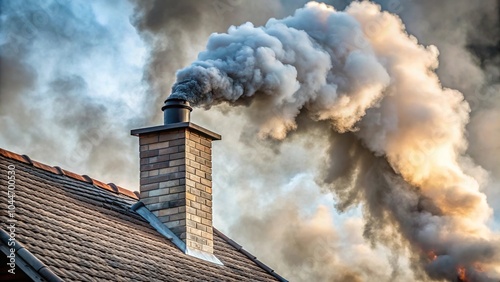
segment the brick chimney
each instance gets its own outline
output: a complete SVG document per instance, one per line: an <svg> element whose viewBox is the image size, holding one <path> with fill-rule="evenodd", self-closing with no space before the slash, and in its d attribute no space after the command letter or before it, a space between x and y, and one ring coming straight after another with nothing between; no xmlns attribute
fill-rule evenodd
<svg viewBox="0 0 500 282"><path fill-rule="evenodd" d="M164 125L154 127L132 130L131 134L139 137L140 151L140 201L186 245L186 253L197 252L213 254L212 201L212 174L211 149L213 140L220 140L221 136L204 128L190 122L190 113L192 109L187 101L179 99L167 99L162 109L164 113Z"/></svg>

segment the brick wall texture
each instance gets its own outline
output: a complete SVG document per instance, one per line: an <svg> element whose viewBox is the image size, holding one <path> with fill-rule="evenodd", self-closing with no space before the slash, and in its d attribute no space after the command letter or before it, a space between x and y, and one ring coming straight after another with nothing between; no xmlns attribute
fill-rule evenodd
<svg viewBox="0 0 500 282"><path fill-rule="evenodd" d="M211 139L199 134L188 128L184 128L171 131L145 134L140 136L140 194L141 200L146 206L151 211L171 230L186 243L188 248L213 253L212 204L212 188Z"/></svg>

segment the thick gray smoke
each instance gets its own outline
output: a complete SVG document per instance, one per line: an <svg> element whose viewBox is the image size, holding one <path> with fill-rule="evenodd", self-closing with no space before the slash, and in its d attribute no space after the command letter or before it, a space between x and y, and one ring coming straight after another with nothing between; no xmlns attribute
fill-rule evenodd
<svg viewBox="0 0 500 282"><path fill-rule="evenodd" d="M434 112L401 106L405 100L398 100L397 107L387 99L392 90L373 97L385 109L378 118L377 108L370 108L355 126L360 131L339 133L331 129L331 118L318 122L311 102L307 101L294 119L294 106L300 105L293 95L278 97L264 88L250 97L243 96L229 105L223 103L206 112L198 111L192 115L194 121L223 135L225 141L214 143L214 224L291 281L413 281L430 281L428 273L438 273L438 277L451 277L458 272L451 265L464 264L466 273L472 275L482 267L491 275L496 253L490 252L493 239L486 238L484 244L470 241L467 232L473 233L477 223L450 226L449 230L461 226L454 238L432 234L435 225L425 225L425 210L438 222L450 223L440 207L424 190L412 187L393 174L383 156L375 157L361 138L368 120L379 120L398 129L401 119L390 119L387 112L420 114L422 118L433 116ZM73 1L55 0L33 1L0 0L0 146L44 162L137 190L138 175L137 140L128 134L131 129L160 123L161 105L173 82L173 73L196 58L211 32L225 32L230 25L239 25L249 21L260 27L270 18L288 16L308 0L288 0L118 1ZM496 228L500 209L500 140L499 50L499 0L470 1L466 0L379 0L382 8L401 17L409 33L415 35L421 44L437 46L440 52L437 73L443 86L459 90L470 105L470 120L466 128L469 154L474 161L462 159L458 162L467 174L474 176L497 215ZM387 67L392 56L380 54L375 47L392 49L391 38L375 42L386 28L383 20L365 21L356 18L360 26L362 38L355 38L353 46L346 46L346 55L359 48L364 56L372 44L377 62L389 73L389 87L395 83L394 68ZM332 204L331 195L318 193L321 188L325 192L335 191L336 208L348 219L339 223L338 215L327 210ZM350 4L349 0L325 1L341 11ZM349 82L358 78L336 68L335 74ZM336 90L340 97L355 94L346 82L347 89ZM259 139L257 135L280 137L286 131L284 140ZM417 163L427 153L417 150L412 159ZM433 145L441 136L439 131L436 138L417 146ZM411 223L429 228L419 234ZM418 135L405 135L409 141L422 138ZM422 88L418 85L409 87L409 93ZM345 40L349 40L349 29L346 23ZM449 101L438 101L445 110ZM288 51L286 60L296 60ZM316 38L322 34L321 30L309 37ZM453 198L455 189L450 189L448 197ZM493 264L483 263L489 255ZM307 87L314 87L313 75ZM279 111L268 110L278 104ZM460 212L475 210L468 206ZM388 28L389 35L399 34ZM332 84L342 86L341 79ZM368 45L363 47L363 35ZM414 100L434 100L428 97ZM488 236L476 235L477 240ZM339 129L340 121L333 123ZM379 136L373 140L385 141Z"/></svg>
<svg viewBox="0 0 500 282"><path fill-rule="evenodd" d="M243 7L239 1L229 0L220 1L216 0L200 1L195 0L177 1L170 0L164 1L148 1L132 0L136 3L135 12L132 21L145 41L151 48L150 53L144 73L144 78L149 86L149 98L152 105L161 105L165 93L168 93L173 81L173 73L195 57L198 50L202 48L207 37L214 31L222 31L232 24L239 24L248 20L259 23L263 22L273 15L278 8L277 1L252 1ZM162 111L150 111L150 113L160 116Z"/></svg>
<svg viewBox="0 0 500 282"><path fill-rule="evenodd" d="M323 120L332 114L339 130L346 131L353 127L355 122L364 114L366 109L378 101L381 95L381 91L389 82L389 76L381 65L364 35L362 28L354 18L330 17L327 24L338 28L324 32L322 23L316 20L317 14L313 9L304 9L297 12L296 16L280 20L270 20L265 28L256 28L250 23L230 28L227 34L215 34L210 38L205 52L200 53L198 60L192 66L178 72L177 81L172 90L172 97L182 97L196 104L212 105L225 101L233 102L243 98L253 96L257 91L269 96L266 107L273 109L274 116L265 117L265 123L260 134L264 136L269 135L277 139L283 139L288 131L295 128L294 119L298 114L301 107L308 103L310 107L315 108L316 118Z"/></svg>
<svg viewBox="0 0 500 282"><path fill-rule="evenodd" d="M466 155L465 127L469 119L470 108L461 92L443 87L434 71L438 68L438 48L419 45L416 39L406 33L400 18L382 11L379 6L366 2L350 4L344 13L325 5L311 2L291 16L280 20L270 19L264 27L256 27L249 23L230 28L226 34L214 34L209 38L206 49L191 66L178 71L171 97L187 99L195 105L209 107L223 103L248 106L259 110L250 121L258 126L259 137L282 140L295 130L302 132L296 121L300 113L306 113L311 120L327 121L335 131L353 136L362 146L348 149L344 159L350 159L346 165L338 164L336 143L332 141L330 162L332 171L326 170L325 175L319 182L336 192L340 199L339 208L345 208L357 203L365 204L367 223L365 235L375 241L392 245L389 234L401 234L415 254L412 258L412 265L416 272L423 268L430 278L452 280L464 273L474 281L492 281L499 278L499 236L487 227L492 211L480 189L486 185L486 172ZM393 228L377 228L376 222Z"/></svg>

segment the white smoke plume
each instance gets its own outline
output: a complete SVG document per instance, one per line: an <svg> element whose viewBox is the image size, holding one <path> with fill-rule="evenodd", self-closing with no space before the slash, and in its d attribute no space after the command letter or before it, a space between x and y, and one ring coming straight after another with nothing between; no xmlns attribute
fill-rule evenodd
<svg viewBox="0 0 500 282"><path fill-rule="evenodd" d="M487 174L466 155L465 127L469 120L469 106L459 91L443 87L435 71L438 66L438 50L433 46L421 46L415 37L407 34L401 21L397 16L381 11L379 6L368 2L354 2L342 13L327 5L311 2L291 16L280 20L270 19L264 27L256 27L249 23L230 28L226 34L214 34L209 38L206 50L200 53L196 62L178 72L171 98L182 98L207 108L220 104L245 105L253 109L250 113L252 122L257 125L259 137L283 140L292 134L308 134L296 119L304 114L324 127L326 135L332 134L329 165L318 182L336 192L341 210L356 203L363 202L367 221L365 236L395 248L383 226L392 226L391 232L398 231L413 252L412 265L417 278L422 268L431 279L446 279L452 281L463 276L472 281L493 281L500 279L500 237L488 228L487 222L492 212L481 190ZM339 153L347 162L339 164Z"/></svg>

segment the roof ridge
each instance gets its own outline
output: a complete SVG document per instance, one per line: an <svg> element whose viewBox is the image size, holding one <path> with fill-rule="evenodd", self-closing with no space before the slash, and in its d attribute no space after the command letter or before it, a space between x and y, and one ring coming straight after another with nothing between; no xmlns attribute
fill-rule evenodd
<svg viewBox="0 0 500 282"><path fill-rule="evenodd" d="M256 258L257 257L251 254L251 253L247 251L240 245L233 240L228 237L220 231L214 227L213 226L213 231L224 240L238 251L240 252L246 256L255 263L255 264L263 269L271 275L276 278L280 281L284 282L288 282L289 281L284 278L278 274L271 268Z"/></svg>
<svg viewBox="0 0 500 282"><path fill-rule="evenodd" d="M123 195L135 199L139 201L138 192L129 190L119 186L113 183L105 183L90 177L87 175L80 175L76 173L63 169L57 166L50 166L46 164L33 160L26 155L20 155L10 151L0 148L0 155L10 159L12 159L43 170L57 175L61 175L66 176L73 179L84 182L109 191L115 193Z"/></svg>

